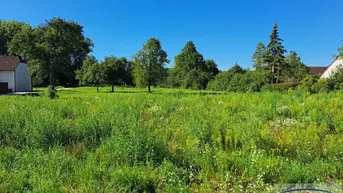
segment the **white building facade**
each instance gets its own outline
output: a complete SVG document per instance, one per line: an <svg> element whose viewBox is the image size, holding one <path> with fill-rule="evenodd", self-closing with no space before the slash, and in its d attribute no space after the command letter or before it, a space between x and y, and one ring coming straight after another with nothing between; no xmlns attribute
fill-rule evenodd
<svg viewBox="0 0 343 193"><path fill-rule="evenodd" d="M31 84L31 77L28 69L28 65L27 64L20 61L18 57L10 56L0 56L0 89L2 93L0 93L1 94L6 94L7 89L7 93L14 92L27 92L32 91Z"/></svg>

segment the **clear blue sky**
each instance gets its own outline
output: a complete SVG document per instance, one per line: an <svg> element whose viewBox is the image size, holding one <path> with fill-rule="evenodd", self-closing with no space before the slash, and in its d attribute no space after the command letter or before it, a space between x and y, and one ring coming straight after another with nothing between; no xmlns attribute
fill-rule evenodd
<svg viewBox="0 0 343 193"><path fill-rule="evenodd" d="M0 0L0 19L7 20L17 20L26 22L34 26L43 23L47 19L54 17L61 17L69 20L73 20L84 26L85 35L94 41L95 46L92 54L100 60L109 55L132 57L142 46L149 37L155 37L161 40L162 46L167 52L172 65L175 57L181 50L187 41L192 40L206 59L213 59L218 63L221 70L226 70L236 62L244 67L252 67L251 57L258 42L261 41L267 44L274 22L279 24L280 37L284 40L284 45L287 50L296 50L305 64L313 66L325 66L334 60L332 56L341 44L343 37L343 0L288 0L284 1L268 0L212 0L159 0L117 0L109 1L99 0L95 1L69 0L48 1L38 0L31 1L23 0Z"/></svg>

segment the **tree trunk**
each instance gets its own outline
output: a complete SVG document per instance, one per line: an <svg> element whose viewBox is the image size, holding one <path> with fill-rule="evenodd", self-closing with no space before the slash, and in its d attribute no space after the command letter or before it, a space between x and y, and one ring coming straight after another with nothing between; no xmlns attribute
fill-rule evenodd
<svg viewBox="0 0 343 193"><path fill-rule="evenodd" d="M54 88L54 83L53 78L54 80L53 76L53 72L50 72L50 86L51 84Z"/></svg>
<svg viewBox="0 0 343 193"><path fill-rule="evenodd" d="M149 82L148 85L148 93L151 93L151 86Z"/></svg>
<svg viewBox="0 0 343 193"><path fill-rule="evenodd" d="M110 92L114 92L114 84L112 84L112 91Z"/></svg>
<svg viewBox="0 0 343 193"><path fill-rule="evenodd" d="M53 86L54 89L56 85L56 71L54 70L53 69L50 73L50 85Z"/></svg>
<svg viewBox="0 0 343 193"><path fill-rule="evenodd" d="M96 84L97 90L98 93L99 91L98 85L99 86L100 85Z"/></svg>

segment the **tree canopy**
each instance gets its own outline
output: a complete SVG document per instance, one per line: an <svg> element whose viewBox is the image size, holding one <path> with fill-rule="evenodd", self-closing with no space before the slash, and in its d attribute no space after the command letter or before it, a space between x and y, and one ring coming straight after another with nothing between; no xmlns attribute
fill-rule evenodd
<svg viewBox="0 0 343 193"><path fill-rule="evenodd" d="M273 71L274 77L273 75L274 82L278 83L282 81L283 77L281 76L283 76L282 72L287 68L286 65L284 58L285 58L284 54L286 51L283 46L282 43L283 40L279 37L278 26L276 23L273 28L272 32L270 36L270 41L267 47L267 51L266 54L265 59L268 64L268 68L272 71Z"/></svg>
<svg viewBox="0 0 343 193"><path fill-rule="evenodd" d="M253 60L253 67L257 70L265 70L267 68L266 59L266 50L267 52L265 45L261 42L259 42L256 48L256 50L253 55L252 62Z"/></svg>
<svg viewBox="0 0 343 193"><path fill-rule="evenodd" d="M101 63L93 56L88 56L94 46L91 40L84 35L83 26L73 21L69 21L59 18L52 18L43 24L33 28L29 25L22 22L0 20L0 55L17 55L22 59L27 60L34 85L58 85L76 85L76 80L80 81L78 85L99 84L110 84L114 92L114 85L136 85L136 87L148 87L148 91L151 92L151 86L158 86L192 89L207 89L238 91L249 90L261 90L261 86L264 85L267 77L270 83L294 82L298 83L312 73L309 69L301 60L300 56L293 50L285 57L286 50L282 44L283 40L279 36L279 29L276 23L269 37L269 42L266 47L263 42L259 42L252 57L253 66L255 71L241 68L238 64L226 71L220 72L217 63L211 59L205 59L192 41L188 41L179 54L175 56L175 65L170 68L165 68L165 64L168 63L167 54L162 48L160 40L151 37L130 61L124 57L107 56ZM343 46L338 49L339 57L343 57ZM238 89L237 85L245 85L243 89Z"/></svg>
<svg viewBox="0 0 343 193"><path fill-rule="evenodd" d="M10 41L11 42L15 35L16 35L21 32L24 28L30 28L30 26L29 25L22 22L14 21L4 21L0 20L0 55L7 55L9 54L8 49Z"/></svg>
<svg viewBox="0 0 343 193"><path fill-rule="evenodd" d="M159 40L155 38L149 38L145 45L144 44L142 49L135 55L134 60L134 66L133 73L135 84L139 87L147 86L149 94L151 91L151 85L157 85L158 81L162 78L163 73L165 64L170 62L167 58L167 54L162 48L161 44Z"/></svg>
<svg viewBox="0 0 343 193"><path fill-rule="evenodd" d="M82 66L80 69L76 70L76 79L78 79L82 85L93 84L95 84L97 88L97 92L98 90L99 92L98 87L100 84L105 82L104 79L105 75L104 74L104 70L98 61L94 56L87 56L84 61Z"/></svg>
<svg viewBox="0 0 343 193"><path fill-rule="evenodd" d="M129 62L125 57L119 58L114 57L116 56L109 56L111 57L106 57L104 61L101 64L104 69L104 81L108 84L112 85L112 92L114 92L114 85L121 85L127 82L129 74Z"/></svg>
<svg viewBox="0 0 343 193"><path fill-rule="evenodd" d="M34 73L42 72L39 74L49 74L50 80L50 85L56 85L57 76L59 73L69 77L74 77L74 70L80 68L84 59L88 53L92 51L93 44L91 40L83 35L83 27L75 22L71 21L67 21L60 18L54 18L33 29L27 28L14 36L13 40L9 43L9 52L12 54L21 56L21 57L29 60L29 66L31 70L35 70L38 72L31 72Z"/></svg>
<svg viewBox="0 0 343 193"><path fill-rule="evenodd" d="M171 72L169 80L170 84L174 87L190 88L195 89L202 89L206 88L208 82L214 78L219 72L217 65L214 60L205 60L202 54L198 52L193 42L189 41L182 50L180 54L175 57L175 64Z"/></svg>
<svg viewBox="0 0 343 193"><path fill-rule="evenodd" d="M309 68L303 63L302 63L301 59L295 51L290 51L289 56L288 54L285 58L285 61L287 65L287 69L285 69L285 80L289 82L296 82L298 83L306 77L306 76L311 75L311 72Z"/></svg>

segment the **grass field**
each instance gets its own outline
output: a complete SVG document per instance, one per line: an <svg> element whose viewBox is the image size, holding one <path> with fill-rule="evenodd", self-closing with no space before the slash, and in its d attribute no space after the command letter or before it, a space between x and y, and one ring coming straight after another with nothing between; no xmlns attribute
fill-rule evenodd
<svg viewBox="0 0 343 193"><path fill-rule="evenodd" d="M51 100L43 96L38 97L8 96L0 97L0 192L184 192L273 192L272 184L283 183L337 183L342 185L343 173L343 93L311 94L293 91L286 93L217 93L181 90L153 89L154 93L148 94L143 90L118 88L115 93L109 93L107 86L97 93L95 88L59 89L57 100Z"/></svg>

